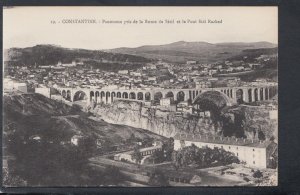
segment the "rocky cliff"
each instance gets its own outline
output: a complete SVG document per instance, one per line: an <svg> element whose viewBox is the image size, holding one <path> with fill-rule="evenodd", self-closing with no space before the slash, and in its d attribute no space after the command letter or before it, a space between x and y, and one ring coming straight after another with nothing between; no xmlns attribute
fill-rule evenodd
<svg viewBox="0 0 300 195"><path fill-rule="evenodd" d="M130 101L116 101L110 105L97 105L93 110L93 112L100 116L104 120L109 123L126 125L138 128L146 129L155 133L168 137L173 137L177 132L195 133L215 135L223 135L228 136L245 137L251 139L264 139L277 138L277 124L276 120L271 120L269 116L270 110L263 107L239 106L231 107L222 110L222 116L220 117L220 121L213 121L209 118L203 118L188 116L176 116L174 112L171 112L161 107L153 108L146 108L141 105L141 103Z"/></svg>
<svg viewBox="0 0 300 195"><path fill-rule="evenodd" d="M232 136L233 135L237 137L245 137L249 139L256 139L263 140L267 139L268 140L273 139L277 140L278 136L278 120L270 118L271 115L277 115L276 111L272 110L270 107L262 106L253 106L241 105L239 106L233 106L222 110L222 118L223 130L224 135Z"/></svg>
<svg viewBox="0 0 300 195"><path fill-rule="evenodd" d="M184 116L175 116L175 112L170 112L165 109L161 108L147 108L143 107L140 103L136 102L128 101L116 101L110 105L98 105L94 108L93 112L101 116L102 119L110 123L132 126L137 128L141 128L146 129L163 136L170 137L174 136L177 132L203 133L216 134L219 130L218 126L213 124L212 120L208 118L200 118Z"/></svg>

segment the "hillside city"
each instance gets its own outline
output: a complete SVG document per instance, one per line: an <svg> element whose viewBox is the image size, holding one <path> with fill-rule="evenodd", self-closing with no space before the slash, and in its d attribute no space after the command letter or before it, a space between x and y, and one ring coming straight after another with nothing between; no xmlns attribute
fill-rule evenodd
<svg viewBox="0 0 300 195"><path fill-rule="evenodd" d="M48 64L39 63L25 64L16 64L13 60L9 63L5 62L3 86L4 92L5 111L7 116L5 139L7 143L7 154L4 159L4 167L9 170L9 162L18 167L10 173L18 176L14 183L41 185L46 184L48 180L38 181L30 177L27 172L17 165L14 159L24 159L25 166L30 166L23 154L12 149L13 145L18 144L25 150L36 147L58 151L60 156L65 156L63 160L54 158L57 167L64 166L63 171L73 175L60 182L85 182L89 185L98 186L174 186L249 185L277 185L277 127L278 123L277 74L277 54L269 53L252 57L245 55L211 63L204 63L195 59L176 63L161 59L152 59L145 62L126 62L103 59L99 61L107 65L124 64L121 68L106 70L90 64L88 61L75 58L70 60L54 59L58 63ZM162 97L146 100L146 92L141 98L124 94L126 90L134 92L143 91L150 91L168 90L194 90L193 99L180 99L180 92L169 97ZM242 95L236 91L228 90L238 88L253 89L251 100L244 101ZM214 90L226 89L225 94L231 99L242 97L231 105ZM97 99L101 90L105 91L106 101ZM47 163L37 171L40 175L45 174ZM107 97L113 97L114 90L121 94L109 102ZM79 174L84 175L77 180L70 179ZM207 90L203 96L197 94L203 89ZM33 161L36 166L41 162L39 158ZM20 121L16 121L13 116L21 116ZM16 131L22 124L25 130ZM42 149L37 151L37 155L42 155ZM71 158L78 159L71 162L67 165ZM53 132L41 131L48 128ZM73 94L68 96L67 91ZM77 172L82 169L84 173Z"/></svg>
<svg viewBox="0 0 300 195"><path fill-rule="evenodd" d="M184 89L191 88L204 88L223 87L246 86L254 86L264 84L277 85L276 81L271 78L258 78L250 82L242 81L237 75L265 68L277 59L276 55L262 55L256 59L257 63L249 63L242 60L238 61L227 61L210 64L200 64L196 61L188 61L184 64L175 65L167 62L159 61L146 64L140 68L133 70L103 71L99 69L92 68L82 62L73 61L68 63L63 63L59 60L57 64L47 65L32 64L24 66L10 66L5 68L5 74L12 79L21 82L25 82L29 88L44 87L71 87L94 88L127 89L135 89L139 88L143 89L160 88L180 88ZM216 78L215 75L221 75Z"/></svg>

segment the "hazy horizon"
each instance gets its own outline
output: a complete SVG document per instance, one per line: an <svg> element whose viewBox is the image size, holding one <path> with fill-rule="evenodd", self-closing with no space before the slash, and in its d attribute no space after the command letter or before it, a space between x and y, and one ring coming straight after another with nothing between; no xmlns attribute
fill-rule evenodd
<svg viewBox="0 0 300 195"><path fill-rule="evenodd" d="M162 45L180 41L195 42L219 43L234 42L257 42L266 41L274 44L278 44L278 11L277 7L13 7L13 8L3 8L3 47L7 49L15 47L20 48L31 47L40 44L49 44L58 45L68 48L78 48L94 50L105 50L123 47L133 48L145 45ZM200 23L196 24L166 24L105 24L101 23L93 24L63 24L63 22L51 24L51 21L61 21L66 19L94 19L98 21L107 20L143 20L185 20L222 20L222 24L204 24Z"/></svg>
<svg viewBox="0 0 300 195"><path fill-rule="evenodd" d="M31 46L21 47L16 47L4 48L4 50L6 50L14 48L22 48L20 49L32 47L40 45L48 45L53 46L60 47L68 49L77 49L94 50L111 50L121 48L136 48L146 46L155 46L166 45L175 43L179 42L196 43L200 43L217 44L224 44L229 43L227 44L234 43L239 43L246 44L257 43L264 42L276 45L279 46L277 45L279 44L266 41L262 41L248 42L242 42L238 41L234 42L219 42L215 43L204 41L189 41L179 40L181 41L170 42L172 43L160 44L154 44L142 45L135 47L131 47L123 46L115 48L96 49L91 49L78 47L74 47L74 48L61 45L54 44L50 43L45 43L41 44L37 43L37 44Z"/></svg>

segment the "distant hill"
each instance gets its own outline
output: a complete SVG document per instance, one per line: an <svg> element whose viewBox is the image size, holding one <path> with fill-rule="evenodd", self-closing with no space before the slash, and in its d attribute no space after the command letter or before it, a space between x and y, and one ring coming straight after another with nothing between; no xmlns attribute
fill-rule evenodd
<svg viewBox="0 0 300 195"><path fill-rule="evenodd" d="M278 51L278 47L273 47L275 48L268 48L252 49L248 49L244 50L239 54L235 56L229 58L228 60L242 60L251 62L255 61L255 58L257 58L262 55L277 55Z"/></svg>
<svg viewBox="0 0 300 195"><path fill-rule="evenodd" d="M70 63L74 60L78 61L82 61L92 65L96 68L98 66L103 69L108 68L114 68L114 64L116 65L118 69L122 69L122 65L129 69L133 66L137 66L143 63L149 62L150 60L143 57L124 54L111 53L97 50L76 49L72 49L64 48L59 46L51 45L37 45L33 47L21 48L12 48L4 51L4 57L5 60L8 65L19 65L23 66L34 65L35 63L39 65L52 65L57 64L59 60L63 63ZM109 65L113 64L112 66ZM127 66L123 65L126 64Z"/></svg>
<svg viewBox="0 0 300 195"><path fill-rule="evenodd" d="M268 48L274 48L278 45L267 42L261 42L245 43L241 42L227 43L219 43L215 44L204 42L190 42L180 41L172 43L163 45L148 45L135 48L127 48L125 47L108 50L105 51L119 53L128 54L146 57L146 58L161 59L167 60L173 62L184 62L188 60L195 60L199 61L203 63L212 62L223 60L239 55L243 50L251 49Z"/></svg>

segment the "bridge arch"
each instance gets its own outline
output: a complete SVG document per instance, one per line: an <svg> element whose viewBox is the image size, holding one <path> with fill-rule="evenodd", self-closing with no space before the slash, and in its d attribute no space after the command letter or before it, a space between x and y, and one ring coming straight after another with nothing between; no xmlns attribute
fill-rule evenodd
<svg viewBox="0 0 300 195"><path fill-rule="evenodd" d="M151 101L151 93L150 92L146 92L145 95L145 101Z"/></svg>
<svg viewBox="0 0 300 195"><path fill-rule="evenodd" d="M159 100L163 98L163 94L160 92L156 92L154 95L154 100L157 102L161 101Z"/></svg>
<svg viewBox="0 0 300 195"><path fill-rule="evenodd" d="M165 98L174 98L174 93L171 91L170 91L166 93Z"/></svg>
<svg viewBox="0 0 300 195"><path fill-rule="evenodd" d="M252 89L248 89L248 101L251 102L253 101L253 90Z"/></svg>
<svg viewBox="0 0 300 195"><path fill-rule="evenodd" d="M103 92L102 90L100 93L100 98L101 100L99 101L104 102L105 94L104 90Z"/></svg>
<svg viewBox="0 0 300 195"><path fill-rule="evenodd" d="M137 99L139 100L143 100L144 98L144 94L142 92L138 92L137 95Z"/></svg>
<svg viewBox="0 0 300 195"><path fill-rule="evenodd" d="M73 97L73 102L77 101L86 100L88 99L86 92L85 92L81 90L80 90L76 92Z"/></svg>
<svg viewBox="0 0 300 195"><path fill-rule="evenodd" d="M128 99L128 93L127 92L123 92L122 97L123 98Z"/></svg>
<svg viewBox="0 0 300 195"><path fill-rule="evenodd" d="M244 102L244 93L242 89L237 89L236 92L236 100L238 104L240 104Z"/></svg>
<svg viewBox="0 0 300 195"><path fill-rule="evenodd" d="M122 97L121 92L117 92L117 98L121 98Z"/></svg>
<svg viewBox="0 0 300 195"><path fill-rule="evenodd" d="M231 105L232 102L231 102L230 98L223 93L218 91L206 91L200 94L194 99L192 103L195 104L199 103L203 100L206 100L214 103L218 108L222 108L227 105Z"/></svg>
<svg viewBox="0 0 300 195"><path fill-rule="evenodd" d="M116 92L112 91L114 92L111 92L111 102L113 102L114 98L115 96L116 98Z"/></svg>
<svg viewBox="0 0 300 195"><path fill-rule="evenodd" d="M62 97L65 98L66 98L67 93L66 90L62 90Z"/></svg>
<svg viewBox="0 0 300 195"><path fill-rule="evenodd" d="M254 91L254 101L258 101L258 88L255 88Z"/></svg>
<svg viewBox="0 0 300 195"><path fill-rule="evenodd" d="M69 90L67 90L66 96L66 100L72 101L71 96L71 91Z"/></svg>
<svg viewBox="0 0 300 195"><path fill-rule="evenodd" d="M185 93L183 91L179 91L176 95L177 96L177 100L178 102L185 101Z"/></svg>
<svg viewBox="0 0 300 195"><path fill-rule="evenodd" d="M99 102L100 92L98 91L96 91L95 96L95 100L97 104Z"/></svg>
<svg viewBox="0 0 300 195"><path fill-rule="evenodd" d="M94 91L90 91L90 101L92 101L93 100L95 95Z"/></svg>
<svg viewBox="0 0 300 195"><path fill-rule="evenodd" d="M108 90L106 93L106 103L109 103L111 95L111 94Z"/></svg>
<svg viewBox="0 0 300 195"><path fill-rule="evenodd" d="M133 92L132 91L129 95L129 99L136 99L136 94Z"/></svg>
<svg viewBox="0 0 300 195"><path fill-rule="evenodd" d="M211 114L211 119L215 122L220 120L221 114L222 109L227 106L230 106L232 102L231 103L231 99L223 92L219 91L206 91L196 96L197 97L193 100L192 104L195 112L197 113L205 111L209 111Z"/></svg>

